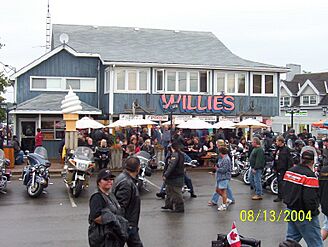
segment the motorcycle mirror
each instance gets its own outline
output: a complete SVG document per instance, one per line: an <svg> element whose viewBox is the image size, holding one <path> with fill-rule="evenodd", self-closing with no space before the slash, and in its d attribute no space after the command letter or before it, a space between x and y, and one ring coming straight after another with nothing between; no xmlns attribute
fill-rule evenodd
<svg viewBox="0 0 328 247"><path fill-rule="evenodd" d="M25 150L25 154L28 155L30 153L29 150Z"/></svg>

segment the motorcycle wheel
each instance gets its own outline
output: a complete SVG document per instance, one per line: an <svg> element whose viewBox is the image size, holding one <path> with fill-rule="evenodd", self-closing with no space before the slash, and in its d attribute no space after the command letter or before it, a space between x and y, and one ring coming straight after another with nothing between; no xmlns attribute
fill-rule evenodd
<svg viewBox="0 0 328 247"><path fill-rule="evenodd" d="M72 194L75 198L79 197L80 193L81 194L83 187L83 182L81 180L77 180L75 184L75 187L72 188Z"/></svg>
<svg viewBox="0 0 328 247"><path fill-rule="evenodd" d="M278 184L277 177L276 177L271 181L270 188L272 193L276 195L278 194Z"/></svg>
<svg viewBox="0 0 328 247"><path fill-rule="evenodd" d="M237 160L237 163L235 160L235 163L233 167L232 168L231 176L234 177L240 176L239 175L241 171L240 167Z"/></svg>
<svg viewBox="0 0 328 247"><path fill-rule="evenodd" d="M249 178L250 169L249 169L245 171L243 178L243 182L247 185L251 184L250 183Z"/></svg>
<svg viewBox="0 0 328 247"><path fill-rule="evenodd" d="M36 182L35 183L35 187L33 188L31 184L31 182L27 187L27 192L30 197L34 198L39 197L43 190L43 186L40 183Z"/></svg>

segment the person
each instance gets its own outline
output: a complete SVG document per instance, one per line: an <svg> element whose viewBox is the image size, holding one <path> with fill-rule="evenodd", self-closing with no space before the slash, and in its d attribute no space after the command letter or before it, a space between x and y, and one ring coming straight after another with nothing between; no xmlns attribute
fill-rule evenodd
<svg viewBox="0 0 328 247"><path fill-rule="evenodd" d="M285 138L285 143L289 146L287 147L293 148L295 146L295 142L298 138L295 133L295 129L291 128L292 129L289 129L288 133Z"/></svg>
<svg viewBox="0 0 328 247"><path fill-rule="evenodd" d="M215 135L215 140L220 140L218 139L226 140L224 132L222 128L219 128Z"/></svg>
<svg viewBox="0 0 328 247"><path fill-rule="evenodd" d="M328 166L328 138L324 138L323 141L323 147L321 152L322 154L322 162L323 166Z"/></svg>
<svg viewBox="0 0 328 247"><path fill-rule="evenodd" d="M321 230L321 235L323 240L326 240L328 236L328 167L327 165L323 165L325 166L321 167L319 175L319 193L321 208L321 210L324 215L324 219L323 226Z"/></svg>
<svg viewBox="0 0 328 247"><path fill-rule="evenodd" d="M278 190L278 197L272 201L277 202L278 202L282 201L283 187L284 182L283 181L284 175L285 173L293 164L289 148L285 145L285 140L282 136L278 136L276 139L276 150L274 156L274 163L273 168L276 174L277 174Z"/></svg>
<svg viewBox="0 0 328 247"><path fill-rule="evenodd" d="M249 159L251 170L249 177L250 183L251 183L251 187L255 189L255 194L252 198L252 200L262 200L262 190L261 177L263 169L265 165L265 157L263 149L261 147L261 143L259 138L258 137L254 137L252 143L253 149L250 155Z"/></svg>
<svg viewBox="0 0 328 247"><path fill-rule="evenodd" d="M225 147L220 147L219 150L219 154L222 158L218 160L216 172L217 185L216 186L216 191L222 198L222 204L218 207L218 211L225 211L229 205L232 201L227 199L227 190L229 182L231 179L231 160L228 154L228 149Z"/></svg>
<svg viewBox="0 0 328 247"><path fill-rule="evenodd" d="M127 237L127 220L122 217L122 210L118 202L113 193L110 192L115 177L110 170L106 169L102 169L99 173L97 177L97 191L91 197L89 201L89 207L90 211L89 216L89 245L96 247L123 247ZM102 227L106 234L106 236L101 242L95 243L92 234L92 227Z"/></svg>
<svg viewBox="0 0 328 247"><path fill-rule="evenodd" d="M43 135L40 128L37 128L37 133L35 137L35 147L43 146L42 145L43 139Z"/></svg>
<svg viewBox="0 0 328 247"><path fill-rule="evenodd" d="M94 154L95 160L100 171L101 170L104 168L107 168L107 166L110 160L110 149L108 148L106 139L102 139L100 142L100 145L95 148L95 156Z"/></svg>
<svg viewBox="0 0 328 247"><path fill-rule="evenodd" d="M86 145L84 146L88 147L93 151L95 151L95 145L92 138L90 137L86 137Z"/></svg>
<svg viewBox="0 0 328 247"><path fill-rule="evenodd" d="M153 146L151 144L151 140L149 139L147 139L141 147L141 151L144 151L150 154L151 158L152 157L155 155L155 151Z"/></svg>
<svg viewBox="0 0 328 247"><path fill-rule="evenodd" d="M287 209L291 212L295 211L296 213L303 212L306 217L303 219L291 219L288 221L287 234L286 239L291 239L298 242L303 238L307 244L308 247L322 247L323 243L320 231L319 216L319 182L313 170L315 152L307 150L302 153L301 158L302 161L300 165L295 166L291 168L284 175L285 187L283 198L284 203L287 205Z"/></svg>
<svg viewBox="0 0 328 247"><path fill-rule="evenodd" d="M206 145L206 150L204 151L209 152L214 152L215 150L214 151L214 146L211 136L207 135L206 135L204 139L205 139L204 144L205 147ZM204 147L203 148L204 150Z"/></svg>
<svg viewBox="0 0 328 247"><path fill-rule="evenodd" d="M165 165L163 175L163 180L166 186L166 193L167 195L165 199L165 204L161 209L169 209L175 212L180 213L184 213L184 203L182 193L182 188L184 184L184 156L180 150L179 143L173 141L171 147L172 153L168 161Z"/></svg>
<svg viewBox="0 0 328 247"><path fill-rule="evenodd" d="M119 126L116 126L115 129L115 141L118 137L119 139L119 140L123 141L125 140L125 136L121 130Z"/></svg>
<svg viewBox="0 0 328 247"><path fill-rule="evenodd" d="M150 139L150 136L148 134L148 129L147 128L143 128L142 131L141 135L140 135L143 139L144 140Z"/></svg>
<svg viewBox="0 0 328 247"><path fill-rule="evenodd" d="M312 134L308 132L309 131L305 128L304 128L302 133L298 134L298 137L302 140L304 141L310 139L308 138L312 138Z"/></svg>
<svg viewBox="0 0 328 247"><path fill-rule="evenodd" d="M14 159L15 157L15 165L21 165L24 161L24 153L21 149L20 144L18 140L18 138L15 134L13 137Z"/></svg>
<svg viewBox="0 0 328 247"><path fill-rule="evenodd" d="M128 232L129 234L127 242L128 247L142 247L143 245L139 235L139 227L138 227L140 215L141 203L139 191L136 184L137 182L137 175L139 174L141 166L140 161L137 157L131 155L125 162L125 168L123 172L119 174L115 180L112 190L116 197L120 205L123 210L123 216L128 220L129 224Z"/></svg>
<svg viewBox="0 0 328 247"><path fill-rule="evenodd" d="M161 143L164 148L164 155L166 158L168 151L168 146L171 141L171 129L170 131L168 125L164 125L163 129L162 138L161 136L162 140L161 138L162 143Z"/></svg>
<svg viewBox="0 0 328 247"><path fill-rule="evenodd" d="M203 148L200 143L199 138L200 137L194 137L193 140L193 145L190 149L189 147L189 151L188 155L194 160L196 160L200 161L200 157L204 154L203 152Z"/></svg>
<svg viewBox="0 0 328 247"><path fill-rule="evenodd" d="M134 152L136 153L139 153L140 151L141 150L139 144L138 146L138 141L136 136L131 136L130 140L130 144L134 145L134 150L135 148Z"/></svg>

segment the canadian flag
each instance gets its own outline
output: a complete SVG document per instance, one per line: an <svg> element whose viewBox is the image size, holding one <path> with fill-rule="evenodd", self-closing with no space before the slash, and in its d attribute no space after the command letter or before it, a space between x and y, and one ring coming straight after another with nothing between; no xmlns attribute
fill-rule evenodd
<svg viewBox="0 0 328 247"><path fill-rule="evenodd" d="M228 243L229 243L231 247L241 247L241 243L239 235L235 225L235 223L232 224L232 229L227 236Z"/></svg>

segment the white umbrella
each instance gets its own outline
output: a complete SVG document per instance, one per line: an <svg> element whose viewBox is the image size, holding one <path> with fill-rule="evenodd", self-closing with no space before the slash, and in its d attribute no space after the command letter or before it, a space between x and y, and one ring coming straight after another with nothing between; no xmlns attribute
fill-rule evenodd
<svg viewBox="0 0 328 247"><path fill-rule="evenodd" d="M235 127L242 128L267 128L268 126L254 119L248 118L250 119L247 119L235 124Z"/></svg>
<svg viewBox="0 0 328 247"><path fill-rule="evenodd" d="M172 123L176 125L177 125L181 124L185 122L183 119L176 119L175 121L174 119ZM171 121L168 121L161 124L162 125L171 125Z"/></svg>
<svg viewBox="0 0 328 247"><path fill-rule="evenodd" d="M232 121L228 120L224 120L226 121L221 121L217 123L213 124L213 128L218 129L222 128L223 129L233 129L235 128L235 124Z"/></svg>
<svg viewBox="0 0 328 247"><path fill-rule="evenodd" d="M151 125L155 125L159 124L148 119L132 119L131 121L130 119L130 124L133 126Z"/></svg>
<svg viewBox="0 0 328 247"><path fill-rule="evenodd" d="M131 124L129 120L125 120L121 119L119 120L118 120L106 126L106 127L111 128L120 127L124 127L131 126Z"/></svg>
<svg viewBox="0 0 328 247"><path fill-rule="evenodd" d="M104 128L104 125L88 117L83 117L83 118L77 121L76 124L76 128L79 129L90 129L88 128L97 129Z"/></svg>
<svg viewBox="0 0 328 247"><path fill-rule="evenodd" d="M187 129L212 129L213 127L214 126L210 124L203 120L201 120L197 118L192 118L194 119L191 119L186 122L182 123L179 126L178 124L178 128Z"/></svg>

